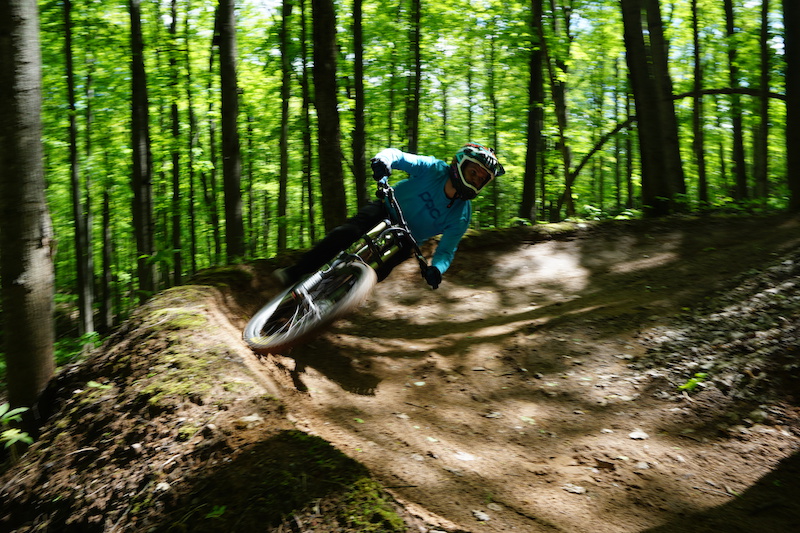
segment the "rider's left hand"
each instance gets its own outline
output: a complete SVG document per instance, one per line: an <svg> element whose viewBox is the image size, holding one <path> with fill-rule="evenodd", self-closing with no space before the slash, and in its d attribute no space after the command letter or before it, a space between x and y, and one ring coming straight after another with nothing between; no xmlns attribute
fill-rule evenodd
<svg viewBox="0 0 800 533"><path fill-rule="evenodd" d="M373 178L375 181L379 181L383 178L391 175L391 167L388 161L378 157L376 157L371 160L371 166L373 173Z"/></svg>
<svg viewBox="0 0 800 533"><path fill-rule="evenodd" d="M434 266L429 266L424 272L423 276L432 289L437 289L442 280L442 275L438 268Z"/></svg>

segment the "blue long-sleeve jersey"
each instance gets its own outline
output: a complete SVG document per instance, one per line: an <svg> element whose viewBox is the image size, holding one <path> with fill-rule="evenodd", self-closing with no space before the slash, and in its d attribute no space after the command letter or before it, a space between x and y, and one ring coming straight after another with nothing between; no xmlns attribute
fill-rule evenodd
<svg viewBox="0 0 800 533"><path fill-rule="evenodd" d="M430 264L444 273L450 266L459 243L470 224L472 209L470 200L457 199L453 201L445 195L444 188L451 171L448 163L430 156L419 156L391 148L381 151L376 157L387 161L391 167L408 173L408 178L400 181L394 186L396 196L414 238L417 242L422 243L431 237L441 234L441 238Z"/></svg>

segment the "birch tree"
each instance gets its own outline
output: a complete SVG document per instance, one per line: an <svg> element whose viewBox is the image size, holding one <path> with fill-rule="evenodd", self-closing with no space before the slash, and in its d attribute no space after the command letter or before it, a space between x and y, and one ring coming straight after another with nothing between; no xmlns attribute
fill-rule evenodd
<svg viewBox="0 0 800 533"><path fill-rule="evenodd" d="M0 226L0 299L9 399L12 406L32 406L54 372L55 364L53 354L53 310L54 276L52 259L53 233L45 197L41 113L41 62L37 4L36 0L8 0L0 3L0 88L0 134L0 218L3 222Z"/></svg>

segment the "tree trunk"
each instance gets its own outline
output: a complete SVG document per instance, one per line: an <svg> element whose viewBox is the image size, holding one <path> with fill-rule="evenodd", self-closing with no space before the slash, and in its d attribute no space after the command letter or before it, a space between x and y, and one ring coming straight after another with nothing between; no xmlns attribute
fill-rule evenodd
<svg viewBox="0 0 800 533"><path fill-rule="evenodd" d="M260 231L256 231L256 206L254 182L255 173L254 170L254 161L257 156L254 141L255 134L253 126L255 120L249 104L246 108L247 123L246 138L247 168L246 175L247 177L245 191L247 202L247 220L246 249L249 257L258 257L258 244L261 237Z"/></svg>
<svg viewBox="0 0 800 533"><path fill-rule="evenodd" d="M602 130L605 120L606 113L604 108L605 98L605 87L604 83L605 79L605 62L601 61L597 66L592 84L594 87L594 110L592 140L596 144ZM604 161L604 156L603 152L598 150L595 157L592 158L592 183L595 189L594 201L601 212L605 212L605 192L606 186L605 182Z"/></svg>
<svg viewBox="0 0 800 533"><path fill-rule="evenodd" d="M497 24L495 19L492 19L491 26L491 32L488 52L489 56L487 59L487 95L490 106L489 112L490 118L490 131L489 135L491 145L494 150L499 151L498 138L498 112L499 104L495 87L496 81L495 69ZM491 189L491 203L490 207L493 227L499 227L500 223L499 219L501 210L500 185L499 180L493 180L490 185Z"/></svg>
<svg viewBox="0 0 800 533"><path fill-rule="evenodd" d="M755 189L755 197L765 202L769 193L768 180L768 148L769 126L769 111L770 99L769 95L770 81L769 22L769 0L762 0L760 42L760 56L761 60L760 71L760 88L762 93L759 102L759 122L754 137L753 174Z"/></svg>
<svg viewBox="0 0 800 533"><path fill-rule="evenodd" d="M669 62L668 43L664 36L663 26L660 9L660 0L644 0L646 19L649 30L651 60L653 65L653 73L659 92L658 106L661 125L659 131L664 164L664 178L675 210L685 210L685 205L676 202L686 200L679 197L686 193L683 165L681 157L677 118L675 113L673 97L674 93L672 80L669 71Z"/></svg>
<svg viewBox="0 0 800 533"><path fill-rule="evenodd" d="M678 195L685 191L678 143L677 124L672 103L671 82L667 68L666 49L661 26L659 6L657 0L621 0L624 28L624 36L630 80L636 108L642 172L642 196L645 214L649 216L664 216L676 210ZM645 43L645 31L649 38L649 44Z"/></svg>
<svg viewBox="0 0 800 533"><path fill-rule="evenodd" d="M169 287L172 281L172 274L170 268L170 248L171 208L170 203L171 197L170 180L167 169L171 162L172 147L168 145L162 150L160 139L167 139L171 136L168 99L170 90L163 91L159 83L157 88L152 89L151 105L156 111L157 118L152 120L157 126L156 150L152 153L154 160L152 164L154 176L153 184L154 234L154 241L156 277L156 291ZM162 76L170 80L169 63L169 42L162 37L163 24L147 24L143 29L144 38L149 38L153 48L159 52L154 57L154 72L158 73L158 79ZM164 18L161 11L162 2L148 2L155 9L154 18L160 21ZM165 5L173 0L166 0Z"/></svg>
<svg viewBox="0 0 800 533"><path fill-rule="evenodd" d="M557 215L560 219L560 213L563 203L566 203L566 216L573 216L575 211L571 190L570 169L572 164L571 151L567 134L568 119L566 99L567 85L563 80L568 68L567 59L569 55L569 48L572 40L570 27L571 7L563 5L557 6L555 0L550 0L553 35L558 36L563 34L565 44L558 47L547 46L547 59L548 73L558 129L558 137L557 146L562 157L565 191L558 203L558 211ZM560 10L564 16L562 22L557 15Z"/></svg>
<svg viewBox="0 0 800 533"><path fill-rule="evenodd" d="M213 255L215 263L219 262L222 256L222 244L218 204L218 171L219 167L217 153L217 127L214 115L214 99L209 96L213 94L213 84L214 60L215 56L214 49L218 40L217 31L212 41L211 50L209 54L208 82L207 87L208 105L209 157L212 164L207 177L205 172L201 173L201 186L203 190L205 207L212 230L213 240Z"/></svg>
<svg viewBox="0 0 800 533"><path fill-rule="evenodd" d="M144 301L154 292L157 285L155 264L150 260L154 253L154 235L152 181L152 163L149 124L149 108L143 51L143 42L140 15L140 0L129 0L131 24L132 114L131 128L133 160L132 171L133 206L132 213L133 223L137 246L137 273L140 291L140 301Z"/></svg>
<svg viewBox="0 0 800 533"><path fill-rule="evenodd" d="M410 153L418 152L419 122L422 68L421 61L421 0L411 0L411 18L409 40L412 64L409 69L411 73L409 77L406 98L406 127L407 149Z"/></svg>
<svg viewBox="0 0 800 533"><path fill-rule="evenodd" d="M90 274L89 278L91 284L90 291L92 303L89 307L93 308L97 298L95 284L97 280L94 265L93 242L92 231L93 225L92 190L93 172L89 170L86 174L83 185L84 219L85 219L86 237L88 243L86 258L87 270ZM85 141L84 153L86 161L92 161L93 146L92 139L94 117L93 113L94 83L94 65L95 57L91 46L87 53L88 57L86 61L88 70L84 86L85 110L85 129L84 133ZM92 311L92 331L97 328L96 318Z"/></svg>
<svg viewBox="0 0 800 533"><path fill-rule="evenodd" d="M340 124L338 112L338 92L336 78L336 20L333 0L312 0L313 20L314 63L313 74L318 122L318 150L321 188L325 192L322 196L322 208L326 231L330 231L345 222L347 211L342 164L342 156L340 140Z"/></svg>
<svg viewBox="0 0 800 533"><path fill-rule="evenodd" d="M615 198L615 208L618 212L622 210L622 162L623 158L622 149L622 141L620 134L614 135L614 176ZM613 115L615 120L619 120L620 112L621 85L625 86L620 78L619 58L614 58L614 73L615 87L613 95Z"/></svg>
<svg viewBox="0 0 800 533"><path fill-rule="evenodd" d="M112 224L111 213L110 184L103 189L101 211L102 227L101 266L100 291L99 322L101 329L103 333L108 333L114 325L114 314L112 290L113 279L112 270L113 266L112 255L113 250L111 224ZM111 179L106 182L110 183Z"/></svg>
<svg viewBox="0 0 800 533"><path fill-rule="evenodd" d="M709 200L706 170L704 130L703 124L704 118L703 97L700 93L703 85L703 71L701 57L697 0L692 0L691 4L694 57L694 91L695 89L693 120L693 148L696 166L698 185L698 199L702 207L708 205Z"/></svg>
<svg viewBox="0 0 800 533"><path fill-rule="evenodd" d="M742 200L748 198L746 168L744 147L742 109L741 102L738 94L734 92L731 96L731 118L733 126L733 169L735 181L733 195L736 200ZM737 89L739 84L738 63L738 45L732 0L724 0L724 5L728 43L729 78L730 88Z"/></svg>
<svg viewBox="0 0 800 533"><path fill-rule="evenodd" d="M238 130L239 103L238 98L238 85L236 69L237 51L235 16L235 0L220 0L218 13L219 21L219 42L220 64L222 137L223 175L226 253L228 262L234 262L244 257L244 233L242 213L240 140Z"/></svg>
<svg viewBox="0 0 800 533"><path fill-rule="evenodd" d="M786 121L787 176L790 193L789 209L794 212L800 212L800 151L797 147L800 147L800 34L800 4L795 0L783 0L783 8L786 73L786 102L787 106Z"/></svg>
<svg viewBox="0 0 800 533"><path fill-rule="evenodd" d="M65 0L64 5L66 75L69 112L69 147L72 205L77 283L79 320L78 329L80 336L94 331L93 304L94 300L93 287L93 273L90 267L90 235L83 209L83 191L80 178L80 166L78 158L78 135L76 101L72 45L72 0Z"/></svg>
<svg viewBox="0 0 800 533"><path fill-rule="evenodd" d="M0 134L0 266L0 299L9 402L14 406L32 406L54 372L53 294L54 278L52 258L53 232L45 196L41 114L41 62L37 4L36 0L8 0L0 3L0 83Z"/></svg>
<svg viewBox="0 0 800 533"><path fill-rule="evenodd" d="M475 78L474 71L471 65L467 70L466 90L467 94L466 102L467 112L467 134L466 138L469 143L473 139L474 107L471 103L475 101L475 92L476 92L474 80ZM470 46L470 57L474 50L474 46Z"/></svg>
<svg viewBox="0 0 800 533"><path fill-rule="evenodd" d="M185 91L188 116L187 157L187 171L189 183L188 210L189 238L190 274L194 274L197 270L197 227L195 177L195 170L194 163L195 159L194 150L197 143L196 137L197 133L197 121L194 109L194 97L192 88L193 78L191 66L191 28L190 24L191 2L189 1L186 6L186 15L184 21L184 27L186 82Z"/></svg>
<svg viewBox="0 0 800 533"><path fill-rule="evenodd" d="M634 163L633 135L631 131L627 131L625 137L626 169L625 168L626 190L626 207L632 210L635 206L634 183L633 175ZM625 102L625 113L630 118L632 109L631 91L626 89Z"/></svg>
<svg viewBox="0 0 800 533"><path fill-rule="evenodd" d="M280 30L281 64L282 77L281 90L281 120L279 144L279 183L278 206L278 232L277 245L279 252L287 249L287 205L289 164L288 151L289 116L289 103L291 95L291 77L292 71L289 53L289 32L292 8L292 0L283 0L282 9L282 18Z"/></svg>
<svg viewBox="0 0 800 533"><path fill-rule="evenodd" d="M719 175L718 182L720 187L724 190L732 190L728 182L727 165L728 157L725 148L725 140L722 136L718 136L717 149L716 150L719 168ZM721 130L724 128L723 123L723 111L722 113L720 102L718 98L713 98L714 107L715 127Z"/></svg>
<svg viewBox="0 0 800 533"><path fill-rule="evenodd" d="M405 69L405 64L398 53L391 53L388 73L389 81L388 112L386 128L388 133L387 135L386 146L393 146L395 135L395 116L397 112L397 85L402 79L400 72ZM403 24L404 2L397 2L395 14L395 25L399 26Z"/></svg>
<svg viewBox="0 0 800 533"><path fill-rule="evenodd" d="M369 194L367 188L367 169L366 144L364 77L363 50L362 5L362 0L353 0L353 30L355 98L354 111L354 128L352 141L353 163L353 171L356 188L357 201L359 206L363 205L369 201Z"/></svg>
<svg viewBox="0 0 800 533"><path fill-rule="evenodd" d="M316 242L316 206L313 182L313 155L311 125L311 114L310 77L308 67L308 44L307 33L306 0L299 0L301 8L301 45L302 65L301 92L302 96L303 122L304 126L302 135L303 145L303 175L305 180L307 199L308 220L309 228L308 234L311 242Z"/></svg>
<svg viewBox="0 0 800 533"><path fill-rule="evenodd" d="M171 0L171 22L169 28L171 46L169 55L171 82L171 96L172 100L170 112L171 116L172 142L172 188L171 217L173 261L173 285L177 286L181 284L183 267L182 256L182 226L181 222L183 215L180 176L181 172L180 163L180 148L179 85L177 27L177 0Z"/></svg>
<svg viewBox="0 0 800 533"><path fill-rule="evenodd" d="M475 121L475 111L472 102L475 102L475 73L473 65L468 65L467 70L467 101L465 102L467 107L467 141L472 142L474 130L472 126ZM469 52L471 58L475 48L475 47L470 42Z"/></svg>
<svg viewBox="0 0 800 533"><path fill-rule="evenodd" d="M541 41L543 35L542 20L543 0L531 0L531 33L532 39L529 72L527 139L525 167L523 179L523 190L519 213L519 217L536 221L536 185L539 154L542 149L541 135L544 115L543 107L544 95L543 64L543 55Z"/></svg>

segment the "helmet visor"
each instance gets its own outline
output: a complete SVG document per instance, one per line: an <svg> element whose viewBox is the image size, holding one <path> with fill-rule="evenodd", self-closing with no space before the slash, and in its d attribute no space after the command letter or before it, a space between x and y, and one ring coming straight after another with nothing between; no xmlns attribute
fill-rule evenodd
<svg viewBox="0 0 800 533"><path fill-rule="evenodd" d="M464 154L457 162L457 170L462 186L471 191L475 195L494 178L493 173L479 160ZM468 173L465 167L468 161L484 171L484 173Z"/></svg>

